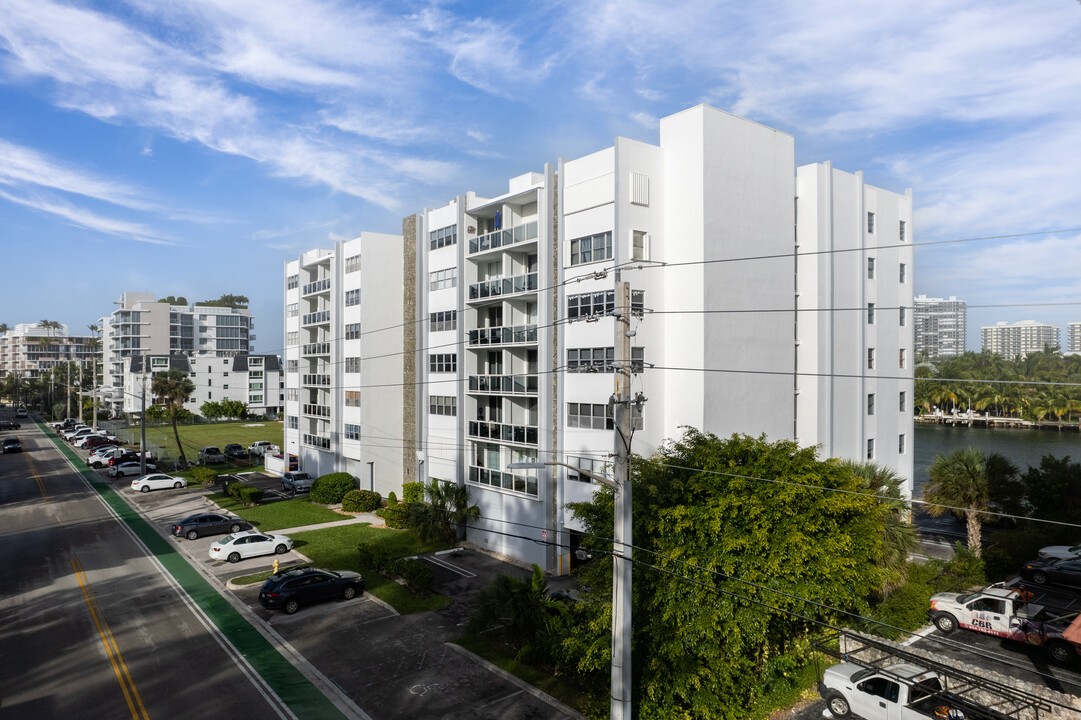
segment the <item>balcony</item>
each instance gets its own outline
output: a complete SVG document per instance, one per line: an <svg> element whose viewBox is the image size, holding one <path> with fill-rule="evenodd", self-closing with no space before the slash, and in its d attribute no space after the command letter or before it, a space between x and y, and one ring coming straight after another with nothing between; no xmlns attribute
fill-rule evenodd
<svg viewBox="0 0 1081 720"><path fill-rule="evenodd" d="M330 323L330 310L319 311L319 312L304 314L302 317L302 325L308 325Z"/></svg>
<svg viewBox="0 0 1081 720"><path fill-rule="evenodd" d="M330 278L325 278L317 281L305 284L302 289L302 295L305 296L317 293L330 291L331 283Z"/></svg>
<svg viewBox="0 0 1081 720"><path fill-rule="evenodd" d="M331 443L329 438L325 436L314 434L302 434L302 444L329 451Z"/></svg>
<svg viewBox="0 0 1081 720"><path fill-rule="evenodd" d="M538 374L522 374L518 375L469 375L469 392L476 394L519 395L532 396L538 395L539 379Z"/></svg>
<svg viewBox="0 0 1081 720"><path fill-rule="evenodd" d="M330 355L330 342L324 342L322 343L316 343L306 344L302 346L302 355Z"/></svg>
<svg viewBox="0 0 1081 720"><path fill-rule="evenodd" d="M484 328L469 331L469 346L500 345L532 343L537 342L537 324Z"/></svg>
<svg viewBox="0 0 1081 720"><path fill-rule="evenodd" d="M301 384L305 386L328 387L330 386L331 378L329 374L303 374L301 378Z"/></svg>
<svg viewBox="0 0 1081 720"><path fill-rule="evenodd" d="M469 466L469 481L476 484L487 485L493 487L529 495L534 497L538 496L538 482L536 477L515 474L507 472L474 466Z"/></svg>
<svg viewBox="0 0 1081 720"><path fill-rule="evenodd" d="M496 231L470 239L469 254L480 253L513 245L537 240L538 232L538 223L534 221L515 227Z"/></svg>
<svg viewBox="0 0 1081 720"><path fill-rule="evenodd" d="M536 446L538 442L538 426L512 425L495 422L475 421L469 421L468 436L472 438L522 445L531 445Z"/></svg>
<svg viewBox="0 0 1081 720"><path fill-rule="evenodd" d="M469 301L476 301L482 300L492 297L498 297L525 292L536 291L538 286L537 272L529 274L491 280L470 284L469 289Z"/></svg>

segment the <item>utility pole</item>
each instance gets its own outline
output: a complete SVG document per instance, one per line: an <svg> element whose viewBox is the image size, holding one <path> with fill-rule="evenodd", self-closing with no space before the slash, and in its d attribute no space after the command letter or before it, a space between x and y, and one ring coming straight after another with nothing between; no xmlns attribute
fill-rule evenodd
<svg viewBox="0 0 1081 720"><path fill-rule="evenodd" d="M66 412L65 418L71 417L71 377L72 373L71 362L70 360L66 363L67 385ZM80 380L81 378L81 367L80 369Z"/></svg>
<svg viewBox="0 0 1081 720"><path fill-rule="evenodd" d="M147 373L149 366L149 355L143 355L141 398L141 430L140 453L140 477L145 476L146 474L146 385Z"/></svg>

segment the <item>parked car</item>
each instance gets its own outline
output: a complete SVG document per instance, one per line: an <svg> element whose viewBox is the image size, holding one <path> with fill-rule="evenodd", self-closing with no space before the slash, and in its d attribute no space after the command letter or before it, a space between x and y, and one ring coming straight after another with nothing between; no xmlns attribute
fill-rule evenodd
<svg viewBox="0 0 1081 720"><path fill-rule="evenodd" d="M108 460L107 464L111 467L123 463L134 463L139 464L142 460L139 452L118 448L111 457L107 455ZM152 454L147 453L146 459L149 462L153 460Z"/></svg>
<svg viewBox="0 0 1081 720"><path fill-rule="evenodd" d="M95 434L92 429L88 427L79 429L73 433L67 438L68 442L74 445L77 442L82 438L88 435Z"/></svg>
<svg viewBox="0 0 1081 720"><path fill-rule="evenodd" d="M1081 557L1081 544L1069 546L1062 545L1056 546L1048 546L1040 549L1038 555L1041 560L1062 559L1071 559Z"/></svg>
<svg viewBox="0 0 1081 720"><path fill-rule="evenodd" d="M178 489L187 486L187 480L182 477L178 477L157 473L150 473L132 481L131 488L133 491L148 492L155 489L162 489L173 488ZM147 468L150 469L149 463Z"/></svg>
<svg viewBox="0 0 1081 720"><path fill-rule="evenodd" d="M87 464L93 468L98 468L107 467L112 456L111 453L117 449L117 445L103 445L95 447L86 460Z"/></svg>
<svg viewBox="0 0 1081 720"><path fill-rule="evenodd" d="M2 453L6 454L10 452L22 452L23 450L20 439L16 437L8 437L3 440L2 445Z"/></svg>
<svg viewBox="0 0 1081 720"><path fill-rule="evenodd" d="M0 430L16 430L21 428L21 424L6 420L0 420Z"/></svg>
<svg viewBox="0 0 1081 720"><path fill-rule="evenodd" d="M201 536L206 535L228 533L237 533L243 530L250 530L253 526L246 520L233 516L211 513L204 513L190 516L173 524L171 530L172 534L178 537L184 536L189 540L194 540Z"/></svg>
<svg viewBox="0 0 1081 720"><path fill-rule="evenodd" d="M286 471L282 477L282 488L283 492L291 492L295 495L301 492L309 492L315 480L309 473L301 471Z"/></svg>
<svg viewBox="0 0 1081 720"><path fill-rule="evenodd" d="M234 563L244 558L272 554L283 554L289 551L293 545L291 539L286 536L263 533L253 530L231 534L213 543L209 549L208 555L211 560L225 560Z"/></svg>
<svg viewBox="0 0 1081 720"><path fill-rule="evenodd" d="M223 451L226 457L238 460L248 460L248 452L239 444L235 443L231 443L224 446L224 450Z"/></svg>
<svg viewBox="0 0 1081 720"><path fill-rule="evenodd" d="M84 429L89 429L89 426L79 423L61 431L59 434L64 440L69 440L78 432Z"/></svg>
<svg viewBox="0 0 1081 720"><path fill-rule="evenodd" d="M220 463L224 463L226 460L225 455L218 447L212 446L201 448L198 454L199 462L203 464Z"/></svg>
<svg viewBox="0 0 1081 720"><path fill-rule="evenodd" d="M142 473L141 462L123 462L111 466L109 473L111 477L124 477L130 475L139 475ZM157 467L154 464L147 462L146 467L146 471L156 471Z"/></svg>
<svg viewBox="0 0 1081 720"><path fill-rule="evenodd" d="M82 447L89 449L93 449L97 447L107 447L111 446L115 447L118 441L115 437L110 437L106 435L100 434L84 440Z"/></svg>
<svg viewBox="0 0 1081 720"><path fill-rule="evenodd" d="M80 422L77 418L67 418L66 419L52 424L53 429L59 431L74 426Z"/></svg>
<svg viewBox="0 0 1081 720"><path fill-rule="evenodd" d="M257 441L250 445L247 449L249 453L257 455L261 457L272 447L272 443L269 441Z"/></svg>
<svg viewBox="0 0 1081 720"><path fill-rule="evenodd" d="M347 571L336 572L317 568L308 567L284 571L271 575L261 589L258 599L264 608L271 610L280 609L287 614L295 613L302 604L306 605L316 602L339 597L348 600L364 592L364 580L358 573Z"/></svg>
<svg viewBox="0 0 1081 720"><path fill-rule="evenodd" d="M1081 558L1073 558L1069 559L1035 560L1025 564L1021 571L1022 578L1040 585L1062 585L1074 587L1081 587Z"/></svg>
<svg viewBox="0 0 1081 720"><path fill-rule="evenodd" d="M105 436L100 434L91 433L74 439L73 446L77 448L91 449L95 446L91 442L99 444L103 443L110 442Z"/></svg>

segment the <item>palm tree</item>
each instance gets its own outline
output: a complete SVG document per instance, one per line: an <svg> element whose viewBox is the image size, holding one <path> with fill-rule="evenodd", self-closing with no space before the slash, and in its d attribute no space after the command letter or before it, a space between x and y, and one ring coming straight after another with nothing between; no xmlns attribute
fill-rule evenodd
<svg viewBox="0 0 1081 720"><path fill-rule="evenodd" d="M428 499L427 504L419 504L414 509L412 526L422 541L431 542L440 540L449 541L462 537L467 523L480 517L480 510L475 504L471 506L468 486L443 481L433 478L425 488L425 493Z"/></svg>
<svg viewBox="0 0 1081 720"><path fill-rule="evenodd" d="M180 441L177 425L177 413L192 395L195 390L195 386L186 373L179 370L169 370L154 374L152 382L152 392L155 398L166 407L169 413L179 454L180 469L187 469L187 463L183 447Z"/></svg>
<svg viewBox="0 0 1081 720"><path fill-rule="evenodd" d="M882 513L882 549L880 558L881 582L881 593L884 597L903 584L909 556L919 545L916 527L908 521L911 508L901 489L905 481L891 469L873 462L842 461L842 465L860 479L864 488L877 497Z"/></svg>
<svg viewBox="0 0 1081 720"><path fill-rule="evenodd" d="M498 575L489 586L481 590L477 596L476 606L467 624L467 632L474 635L495 633L518 647L518 659L528 660L539 655L550 655L552 639L559 635L559 629L567 617L566 611L559 602L548 597L548 588L543 571L538 565L534 564L531 579L522 580L505 575Z"/></svg>
<svg viewBox="0 0 1081 720"><path fill-rule="evenodd" d="M981 450L970 447L956 450L948 454L936 456L929 469L929 482L923 487L923 500L927 505L927 511L934 516L940 516L951 508L962 508L966 518L969 548L977 558L981 556L982 535L980 522L981 514L988 509L990 497L986 463L987 459Z"/></svg>

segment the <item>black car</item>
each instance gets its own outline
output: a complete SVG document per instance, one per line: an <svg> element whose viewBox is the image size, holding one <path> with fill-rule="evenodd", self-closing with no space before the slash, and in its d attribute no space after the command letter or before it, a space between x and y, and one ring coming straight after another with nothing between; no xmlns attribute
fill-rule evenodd
<svg viewBox="0 0 1081 720"><path fill-rule="evenodd" d="M1081 558L1073 558L1071 559L1041 560L1034 560L1025 564L1021 571L1022 578L1041 585L1049 584L1076 587L1081 587Z"/></svg>
<svg viewBox="0 0 1081 720"><path fill-rule="evenodd" d="M225 444L223 451L227 458L242 460L248 460L248 451L239 444L233 443Z"/></svg>
<svg viewBox="0 0 1081 720"><path fill-rule="evenodd" d="M189 540L194 540L201 536L214 534L235 533L245 530L253 529L252 524L241 518L226 515L210 513L204 513L188 517L173 524L171 530L172 534L178 537L184 536Z"/></svg>
<svg viewBox="0 0 1081 720"><path fill-rule="evenodd" d="M14 437L4 438L2 445L2 453L6 454L10 452L22 452L23 449L19 438Z"/></svg>
<svg viewBox="0 0 1081 720"><path fill-rule="evenodd" d="M347 571L336 572L310 567L284 571L270 576L260 591L259 600L263 607L270 610L280 609L289 614L295 613L301 605L339 597L348 600L364 592L364 580L358 573Z"/></svg>
<svg viewBox="0 0 1081 720"><path fill-rule="evenodd" d="M21 429L21 424L17 423L7 420L0 420L0 430L10 430Z"/></svg>

